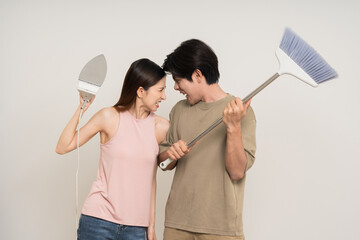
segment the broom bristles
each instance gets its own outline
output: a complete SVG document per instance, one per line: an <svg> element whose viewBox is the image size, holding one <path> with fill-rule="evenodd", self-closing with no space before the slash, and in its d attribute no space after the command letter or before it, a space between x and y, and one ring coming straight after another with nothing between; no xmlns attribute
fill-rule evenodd
<svg viewBox="0 0 360 240"><path fill-rule="evenodd" d="M292 31L288 28L286 28L282 40L280 44L280 48L312 78L318 84L323 82L337 77L338 75L334 69L309 45Z"/></svg>

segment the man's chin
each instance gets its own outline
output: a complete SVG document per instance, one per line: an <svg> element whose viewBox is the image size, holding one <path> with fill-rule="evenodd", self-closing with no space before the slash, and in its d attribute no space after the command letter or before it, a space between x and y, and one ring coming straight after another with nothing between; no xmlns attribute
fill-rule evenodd
<svg viewBox="0 0 360 240"><path fill-rule="evenodd" d="M197 103L198 102L194 102L188 95L185 95L185 99L189 104L193 105Z"/></svg>
<svg viewBox="0 0 360 240"><path fill-rule="evenodd" d="M196 102L190 99L186 99L189 104L192 105L196 104L198 101Z"/></svg>
<svg viewBox="0 0 360 240"><path fill-rule="evenodd" d="M190 99L187 95L185 98L188 103L193 104L192 100L191 102L191 97Z"/></svg>

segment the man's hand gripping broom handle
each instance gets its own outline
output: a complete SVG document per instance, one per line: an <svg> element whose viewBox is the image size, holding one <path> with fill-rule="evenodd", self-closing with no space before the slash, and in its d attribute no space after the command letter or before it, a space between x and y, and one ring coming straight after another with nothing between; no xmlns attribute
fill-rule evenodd
<svg viewBox="0 0 360 240"><path fill-rule="evenodd" d="M253 97L267 86L281 75L277 74L279 73L276 73L269 79L252 92L247 96L243 99L243 103L246 103ZM208 133L222 122L223 117L221 117L215 121L215 122L199 135L195 138L189 143L187 145L188 149L189 148L194 145L194 144ZM160 163L160 168L164 170L167 168L167 167L173 160L169 158L169 159L166 160Z"/></svg>

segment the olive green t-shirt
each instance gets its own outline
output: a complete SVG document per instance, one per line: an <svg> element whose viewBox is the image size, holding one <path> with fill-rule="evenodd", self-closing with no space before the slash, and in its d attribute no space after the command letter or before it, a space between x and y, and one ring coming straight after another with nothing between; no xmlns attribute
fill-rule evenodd
<svg viewBox="0 0 360 240"><path fill-rule="evenodd" d="M240 181L232 181L225 167L226 129L225 124L221 123L198 142L188 154L178 160L170 192L166 206L165 226L178 229L194 232L232 236L243 236L242 214L246 174ZM181 139L188 143L202 132L221 116L226 105L236 97L228 95L226 97L215 102L206 103L201 101L194 105L190 105L186 100L179 101L170 112L170 127L165 140L160 146L160 153L166 150L174 143ZM255 132L256 120L253 111L250 106L247 114L241 121L243 145L247 156L247 170L254 164L256 147Z"/></svg>

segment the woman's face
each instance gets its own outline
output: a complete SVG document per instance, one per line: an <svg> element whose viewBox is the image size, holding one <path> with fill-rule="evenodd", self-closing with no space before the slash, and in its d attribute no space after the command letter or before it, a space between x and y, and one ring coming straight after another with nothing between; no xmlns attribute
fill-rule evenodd
<svg viewBox="0 0 360 240"><path fill-rule="evenodd" d="M166 100L165 90L166 86L166 76L164 76L161 80L144 92L142 100L144 105L148 108L149 111L155 112L159 107L159 103L164 100Z"/></svg>

